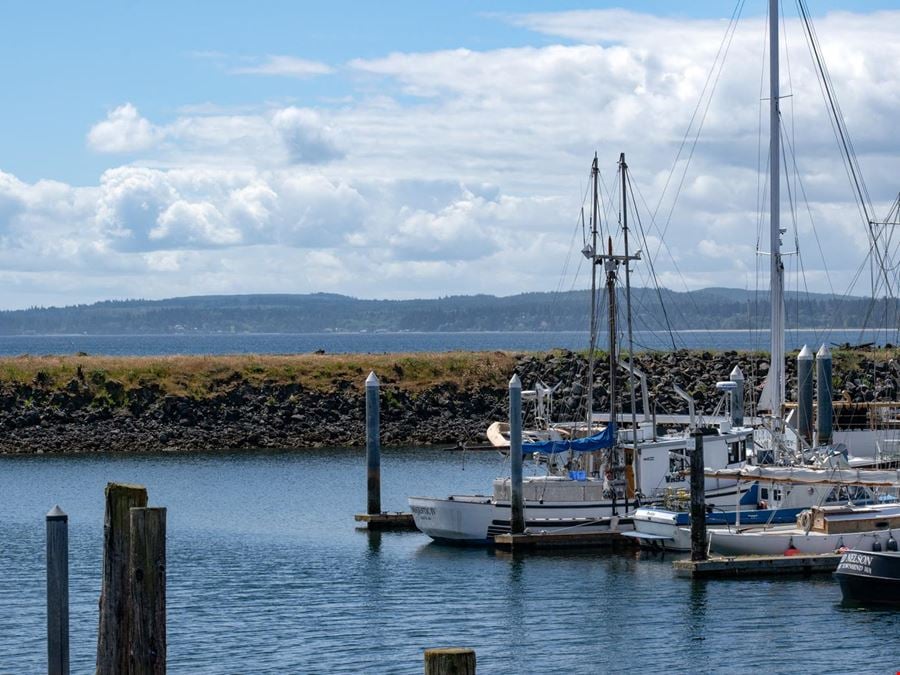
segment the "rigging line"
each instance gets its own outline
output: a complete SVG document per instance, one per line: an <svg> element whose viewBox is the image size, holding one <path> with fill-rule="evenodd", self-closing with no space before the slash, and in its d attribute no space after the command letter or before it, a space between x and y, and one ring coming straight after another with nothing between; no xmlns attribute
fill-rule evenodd
<svg viewBox="0 0 900 675"><path fill-rule="evenodd" d="M671 205L661 234L661 238L665 237L681 192L703 128L715 91L724 68L725 61L736 33L737 25L745 0L739 0L728 26L723 41L725 49L715 77L695 134ZM717 65L715 61L710 72L710 76ZM676 164L681 152L680 147L676 158ZM690 125L685 135L690 134ZM659 204L664 196L661 195ZM655 221L656 210L653 214ZM659 253L659 246L655 252ZM720 44L720 53L723 48ZM718 60L719 53L715 56Z"/></svg>
<svg viewBox="0 0 900 675"><path fill-rule="evenodd" d="M806 191L804 182L800 174L799 168L796 157L796 153L793 145L788 140L787 144L789 153L793 161L793 166L794 172L797 176L797 183L804 201L814 237L822 261L823 267L830 291L833 295L837 295L828 268L824 253L812 215L812 211Z"/></svg>
<svg viewBox="0 0 900 675"><path fill-rule="evenodd" d="M651 212L653 220L658 213L672 178L675 173L678 161L690 134L698 113L700 109L718 62L732 25L735 21L735 15L739 16L739 8L742 9L745 0L738 0L732 13L727 27L719 46L694 109L665 182L655 209Z"/></svg>
<svg viewBox="0 0 900 675"><path fill-rule="evenodd" d="M656 273L654 262L654 257L650 252L642 220L640 216L640 209L636 208L634 210L638 225L638 231L640 238L643 243L644 249L647 253L647 261L660 307L662 311L666 328L669 334L672 344L673 350L677 351L674 335L665 302L663 300L658 277ZM633 204L637 205L634 195L633 181L629 180L630 190ZM645 209L647 204L638 186L637 193ZM653 217L651 214L651 222L653 222Z"/></svg>
<svg viewBox="0 0 900 675"><path fill-rule="evenodd" d="M828 105L835 117L840 135L840 141L846 152L848 159L852 162L850 167L853 172L854 183L861 199L867 222L873 219L869 215L872 210L871 200L860 170L859 169L855 151L844 121L843 115L835 94L832 79L822 56L821 47L813 24L805 0L796 0L803 20L803 25L809 38L809 45L813 52L814 62L822 79L821 85L824 86Z"/></svg>
<svg viewBox="0 0 900 675"><path fill-rule="evenodd" d="M845 165L851 176L851 180L858 197L858 206L862 211L870 246L874 249L875 259L884 275L886 285L890 288L890 282L884 270L884 263L872 223L874 219L871 199L860 169L857 156L844 121L843 115L834 90L833 82L822 57L817 35L809 15L805 0L796 0L802 17L814 63L820 75L820 87L826 99L826 103L834 120L832 126L838 136L839 144L843 149L846 158Z"/></svg>

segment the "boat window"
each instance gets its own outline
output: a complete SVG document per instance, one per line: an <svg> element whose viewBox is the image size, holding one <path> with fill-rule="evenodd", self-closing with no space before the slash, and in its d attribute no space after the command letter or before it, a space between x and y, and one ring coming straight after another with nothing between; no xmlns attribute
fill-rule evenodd
<svg viewBox="0 0 900 675"><path fill-rule="evenodd" d="M728 454L728 463L731 464L742 462L746 460L746 440L734 441L736 442L729 443Z"/></svg>
<svg viewBox="0 0 900 675"><path fill-rule="evenodd" d="M769 499L769 492L768 488L761 488L760 492L761 498L764 501Z"/></svg>

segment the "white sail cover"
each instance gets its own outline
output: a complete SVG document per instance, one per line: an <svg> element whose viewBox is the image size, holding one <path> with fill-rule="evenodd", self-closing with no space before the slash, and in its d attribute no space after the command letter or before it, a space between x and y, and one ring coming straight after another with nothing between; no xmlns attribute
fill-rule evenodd
<svg viewBox="0 0 900 675"><path fill-rule="evenodd" d="M728 469L705 469L705 476L711 478L729 479L741 481L755 481L798 484L821 484L900 487L900 470L854 469L850 468L836 469L817 469L793 467L745 466L740 468Z"/></svg>

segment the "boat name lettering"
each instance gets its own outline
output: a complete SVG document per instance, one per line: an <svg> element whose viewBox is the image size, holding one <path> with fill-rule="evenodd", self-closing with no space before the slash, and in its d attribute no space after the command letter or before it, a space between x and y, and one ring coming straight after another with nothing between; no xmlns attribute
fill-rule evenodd
<svg viewBox="0 0 900 675"><path fill-rule="evenodd" d="M869 566L872 564L873 556L852 552L847 552L844 556L842 562L854 563Z"/></svg>
<svg viewBox="0 0 900 675"><path fill-rule="evenodd" d="M435 516L435 508L428 506L419 506L411 506L411 511L415 514L422 515L426 515Z"/></svg>

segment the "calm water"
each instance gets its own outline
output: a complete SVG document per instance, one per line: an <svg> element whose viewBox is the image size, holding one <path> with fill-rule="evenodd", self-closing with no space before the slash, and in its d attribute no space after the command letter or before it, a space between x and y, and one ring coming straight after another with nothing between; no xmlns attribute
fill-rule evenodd
<svg viewBox="0 0 900 675"><path fill-rule="evenodd" d="M485 550L441 547L417 533L370 534L355 530L351 515L364 507L364 460L361 451L320 450L294 453L0 458L0 673L45 673L44 514L57 501L70 515L72 673L92 672L96 635L104 485L109 479L147 484L152 505L168 506L168 621L170 673L422 673L422 650L428 646L462 645L476 647L480 673L732 672L750 667L766 672L894 672L900 665L900 613L841 608L839 588L832 579L693 582L673 577L668 560L591 552L513 557ZM400 509L407 494L482 490L502 467L494 454L480 453L463 458L457 453L406 450L386 452L383 458L384 507Z"/></svg>
<svg viewBox="0 0 900 675"><path fill-rule="evenodd" d="M263 353L268 354L303 353L322 349L330 353L357 353L514 350L539 351L555 348L582 350L588 347L588 333L579 331L563 332L510 332L299 334L247 334L97 335L0 336L0 355L37 354L72 354L78 352L99 355L145 355ZM676 331L674 341L677 348L725 350L768 349L770 332L745 330L723 331ZM817 347L822 343L897 342L896 332L848 330L789 330L786 334L786 349L798 349L804 344ZM666 332L635 331L635 350L672 349L672 339Z"/></svg>

